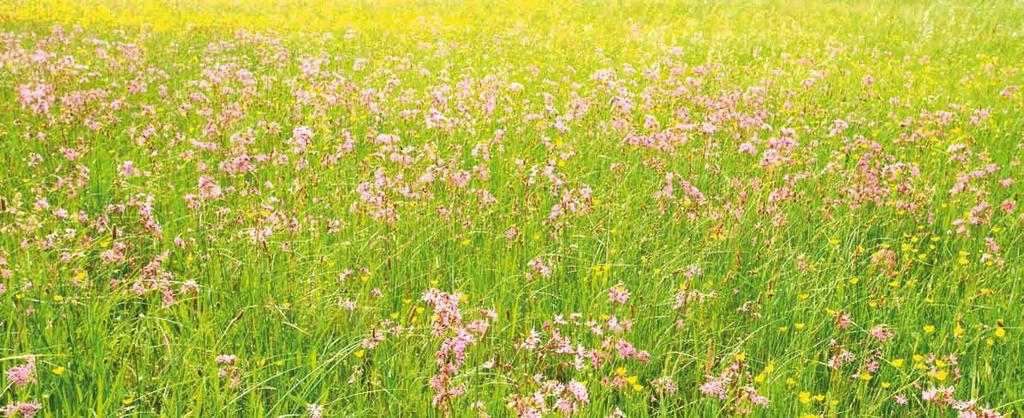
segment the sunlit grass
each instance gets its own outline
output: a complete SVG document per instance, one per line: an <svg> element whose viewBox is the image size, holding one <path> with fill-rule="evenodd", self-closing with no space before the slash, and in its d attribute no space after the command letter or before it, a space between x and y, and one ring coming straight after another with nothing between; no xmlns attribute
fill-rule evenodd
<svg viewBox="0 0 1024 418"><path fill-rule="evenodd" d="M1021 148L1024 107L1024 7L1014 2L575 2L14 0L0 4L0 159L8 168L0 180L0 354L2 405L39 416L492 416L576 414L582 416L957 416L1024 413L1021 263Z"/></svg>

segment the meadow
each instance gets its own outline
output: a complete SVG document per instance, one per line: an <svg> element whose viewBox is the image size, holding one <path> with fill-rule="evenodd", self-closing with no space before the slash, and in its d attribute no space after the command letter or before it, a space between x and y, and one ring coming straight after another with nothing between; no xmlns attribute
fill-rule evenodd
<svg viewBox="0 0 1024 418"><path fill-rule="evenodd" d="M1024 3L1017 1L672 1L10 0L0 3L0 272L0 414L9 417L592 417L1016 417L1024 414L1024 212L1017 206L1024 190Z"/></svg>

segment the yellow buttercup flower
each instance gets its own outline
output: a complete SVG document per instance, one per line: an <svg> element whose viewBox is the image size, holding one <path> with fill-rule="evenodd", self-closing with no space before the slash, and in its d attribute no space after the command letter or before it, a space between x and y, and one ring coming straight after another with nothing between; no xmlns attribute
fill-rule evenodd
<svg viewBox="0 0 1024 418"><path fill-rule="evenodd" d="M807 404L811 402L812 400L810 392L802 391L798 394L799 402L803 404Z"/></svg>

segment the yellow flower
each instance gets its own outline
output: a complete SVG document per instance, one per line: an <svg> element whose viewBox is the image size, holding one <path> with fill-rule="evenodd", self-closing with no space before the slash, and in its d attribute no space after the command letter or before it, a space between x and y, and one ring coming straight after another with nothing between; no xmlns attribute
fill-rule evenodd
<svg viewBox="0 0 1024 418"><path fill-rule="evenodd" d="M860 380L861 380L866 382L871 380L873 376L871 374L865 373L861 373L860 376Z"/></svg>
<svg viewBox="0 0 1024 418"><path fill-rule="evenodd" d="M935 330L935 326L930 324L924 326L923 329L926 334L930 334L934 332Z"/></svg>
<svg viewBox="0 0 1024 418"><path fill-rule="evenodd" d="M803 404L807 404L811 402L811 395L810 393L805 391L801 391L799 394L799 402Z"/></svg>
<svg viewBox="0 0 1024 418"><path fill-rule="evenodd" d="M61 366L58 366L52 370L53 374L57 376L61 376L64 374L65 370L65 368Z"/></svg>
<svg viewBox="0 0 1024 418"><path fill-rule="evenodd" d="M354 353L354 354L357 358L361 358L364 357L365 353L365 350L359 350Z"/></svg>
<svg viewBox="0 0 1024 418"><path fill-rule="evenodd" d="M804 323L796 323L795 322L794 327L797 330L801 330L805 328L806 324Z"/></svg>
<svg viewBox="0 0 1024 418"><path fill-rule="evenodd" d="M894 359L890 362L893 366L898 368L903 366L904 362L905 361L902 358L898 359Z"/></svg>
<svg viewBox="0 0 1024 418"><path fill-rule="evenodd" d="M997 327L995 330L994 335L999 338L1001 339L1005 338L1006 332L1004 328L1002 327Z"/></svg>

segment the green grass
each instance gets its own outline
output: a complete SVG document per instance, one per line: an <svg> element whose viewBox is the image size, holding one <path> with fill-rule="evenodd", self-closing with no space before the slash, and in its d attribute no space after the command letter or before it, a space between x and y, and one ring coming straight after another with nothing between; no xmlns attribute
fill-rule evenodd
<svg viewBox="0 0 1024 418"><path fill-rule="evenodd" d="M35 358L34 382L21 386L0 378L0 405L38 401L41 416L306 416L312 403L330 416L511 416L549 381L584 383L590 400L574 404L580 416L734 416L749 408L754 416L957 416L951 406L921 399L926 389L955 386L954 397L1015 417L1024 413L1022 211L1001 208L1021 198L1024 95L1024 7L1018 2L555 2L113 1L18 0L0 5L0 184L0 366L5 371ZM443 341L486 314L495 313L448 377L466 392L436 406L430 382ZM460 294L461 322L432 334L436 310L421 298L430 289ZM732 365L739 369L724 400L704 395L699 387ZM52 87L50 110L35 112L19 88ZM300 125L312 130L311 144L300 152L290 140ZM739 398L748 384L771 402L762 408ZM549 344L554 327L578 353L559 353ZM620 338L649 355L649 360L619 356ZM611 303L608 290L620 283L631 293L625 304ZM241 156L252 159L252 171L234 174L224 170ZM189 204L208 178L221 193ZM432 108L450 120L448 129L427 126ZM545 416L557 416L553 403L567 392L547 393ZM303 62L323 57L317 74L304 74ZM845 350L852 358L836 370L827 363ZM666 376L678 389L666 394L653 382ZM532 329L541 334L538 348L522 348ZM882 343L870 334L876 326L894 334ZM400 136L397 146L376 141L379 133ZM619 334L609 328L611 318L631 324ZM678 294L707 296L676 307ZM547 278L530 266L535 259L552 270ZM670 176L672 199L657 198ZM376 333L385 337L373 348L361 344ZM384 195L383 202L364 201L360 193ZM235 355L235 364L218 364L219 355ZM126 160L141 172L119 174Z"/></svg>

